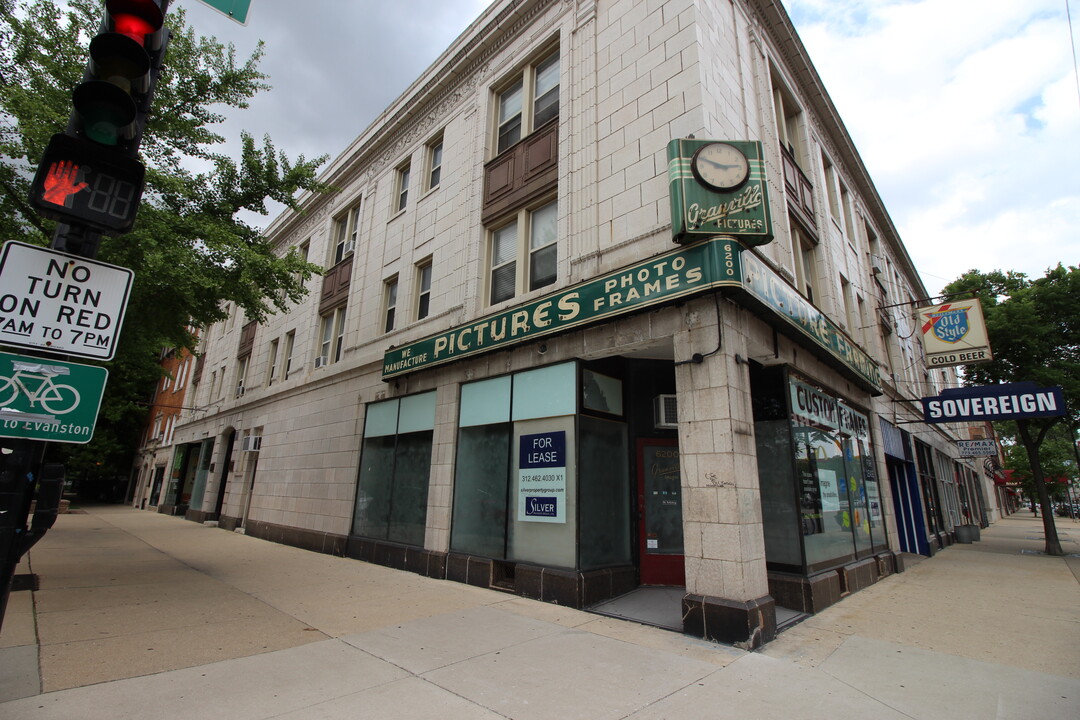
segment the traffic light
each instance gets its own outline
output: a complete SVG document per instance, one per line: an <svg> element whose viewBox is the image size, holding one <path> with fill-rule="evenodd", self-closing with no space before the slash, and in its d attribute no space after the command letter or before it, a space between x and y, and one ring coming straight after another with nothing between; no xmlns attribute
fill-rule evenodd
<svg viewBox="0 0 1080 720"><path fill-rule="evenodd" d="M162 24L169 0L105 0L105 11L99 34L92 39L89 48L90 58L81 84L72 91L73 109L66 132L51 137L31 188L31 203L43 216L113 234L128 232L133 225L142 193L145 171L136 157L169 37Z"/></svg>

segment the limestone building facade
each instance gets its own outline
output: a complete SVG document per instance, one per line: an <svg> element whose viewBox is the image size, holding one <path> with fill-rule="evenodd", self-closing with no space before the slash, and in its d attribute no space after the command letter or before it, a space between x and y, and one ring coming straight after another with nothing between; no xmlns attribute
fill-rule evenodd
<svg viewBox="0 0 1080 720"><path fill-rule="evenodd" d="M775 0L497 0L372 124L333 160L322 177L341 191L302 198L304 213L283 213L266 231L283 253L295 247L327 272L311 280L306 301L256 327L237 313L203 332L199 371L175 434L186 517L295 545L583 608L642 586L679 587L684 631L754 647L774 637L779 617L816 611L898 569L901 551L929 553L951 541L965 506L986 519L985 480L973 462L958 460L949 428L922 424L916 399L955 382L949 371L925 366L913 318L913 303L928 294L784 8Z"/></svg>

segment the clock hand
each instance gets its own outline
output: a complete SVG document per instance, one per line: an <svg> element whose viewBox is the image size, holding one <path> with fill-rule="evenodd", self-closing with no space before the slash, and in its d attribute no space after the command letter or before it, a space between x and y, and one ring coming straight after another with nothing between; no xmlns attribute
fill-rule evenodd
<svg viewBox="0 0 1080 720"><path fill-rule="evenodd" d="M711 160L707 158L699 158L703 161L719 169L725 170L729 169L740 168L743 166L739 163L733 164L724 164Z"/></svg>

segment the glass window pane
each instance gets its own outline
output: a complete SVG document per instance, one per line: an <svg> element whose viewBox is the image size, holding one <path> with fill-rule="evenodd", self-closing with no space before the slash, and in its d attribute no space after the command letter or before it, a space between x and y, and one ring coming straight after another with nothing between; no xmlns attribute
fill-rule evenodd
<svg viewBox="0 0 1080 720"><path fill-rule="evenodd" d="M530 246L533 250L554 243L557 239L557 216L558 206L556 201L536 210L531 215Z"/></svg>
<svg viewBox="0 0 1080 720"><path fill-rule="evenodd" d="M791 423L788 419L759 421L754 423L757 452L758 476L760 480L763 527L767 562L796 567L802 567L801 529L803 525L795 501L795 481L792 477Z"/></svg>
<svg viewBox="0 0 1080 720"><path fill-rule="evenodd" d="M847 471L847 483L850 496L852 512L851 522L853 529L856 552L868 554L872 546L871 518L868 506L868 494L863 474L863 460L859 441L852 439L844 439L844 446L845 463Z"/></svg>
<svg viewBox="0 0 1080 720"><path fill-rule="evenodd" d="M530 257L530 278L529 289L532 290L552 284L557 280L557 246L553 244L540 250L533 252Z"/></svg>
<svg viewBox="0 0 1080 720"><path fill-rule="evenodd" d="M478 426L462 427L459 432L455 475L451 548L456 551L503 559L505 555L507 512L507 498L511 451L511 425L506 423ZM508 396L509 378L506 378L507 402L507 415L509 409ZM480 386L487 383L473 383Z"/></svg>
<svg viewBox="0 0 1080 720"><path fill-rule="evenodd" d="M551 90L558 87L559 81L559 60L558 53L555 53L537 66L535 72L535 94L538 98Z"/></svg>
<svg viewBox="0 0 1080 720"><path fill-rule="evenodd" d="M521 117L523 93L522 81L520 81L511 88L500 95L498 144L496 152L501 152L517 142L521 136Z"/></svg>
<svg viewBox="0 0 1080 720"><path fill-rule="evenodd" d="M517 253L517 223L515 222L496 230L493 235L492 262L492 266L496 267L515 258Z"/></svg>
<svg viewBox="0 0 1080 720"><path fill-rule="evenodd" d="M513 420L521 420L569 415L575 414L577 409L576 400L577 367L575 362L570 362L516 374L513 378Z"/></svg>
<svg viewBox="0 0 1080 720"><path fill-rule="evenodd" d="M521 137L521 118L520 115L505 125L500 127L497 152L502 152L519 141Z"/></svg>
<svg viewBox="0 0 1080 720"><path fill-rule="evenodd" d="M797 424L794 428L796 448L796 464L799 482L806 561L808 568L851 558L854 554L851 523L852 517L840 439L829 432Z"/></svg>
<svg viewBox="0 0 1080 720"><path fill-rule="evenodd" d="M558 116L559 104L559 69L558 54L556 53L537 67L534 94L533 130L537 128Z"/></svg>
<svg viewBox="0 0 1080 720"><path fill-rule="evenodd" d="M398 433L403 434L433 429L435 420L436 393L433 391L422 394L407 396L400 399L400 411L398 423Z"/></svg>
<svg viewBox="0 0 1080 720"><path fill-rule="evenodd" d="M511 376L505 376L466 384L461 387L460 412L459 423L461 427L493 424L510 421L510 406Z"/></svg>
<svg viewBox="0 0 1080 720"><path fill-rule="evenodd" d="M333 331L333 314L322 317L322 323L321 332L320 355L329 358L330 347Z"/></svg>
<svg viewBox="0 0 1080 720"><path fill-rule="evenodd" d="M428 188L434 188L439 184L441 176L441 170L443 146L441 142L431 148L431 161Z"/></svg>
<svg viewBox="0 0 1080 720"><path fill-rule="evenodd" d="M400 170L399 183L399 189L398 210L403 210L407 204L407 200L410 172L410 167L406 167Z"/></svg>
<svg viewBox="0 0 1080 720"><path fill-rule="evenodd" d="M425 534L433 432L428 431L398 435L393 478L387 540L423 547Z"/></svg>
<svg viewBox="0 0 1080 720"><path fill-rule="evenodd" d="M382 402L372 403L367 406L364 433L365 438L380 436L392 435L397 432L399 400L394 399Z"/></svg>
<svg viewBox="0 0 1080 720"><path fill-rule="evenodd" d="M523 84L520 80L500 95L499 120L501 126L514 117L520 115L522 107L523 88Z"/></svg>
<svg viewBox="0 0 1080 720"><path fill-rule="evenodd" d="M499 268L492 273L491 305L514 297L516 286L516 263L508 263Z"/></svg>
<svg viewBox="0 0 1080 720"><path fill-rule="evenodd" d="M627 465L628 450L625 424L583 416L579 416L579 475L582 479L580 486L580 569L585 570L631 563L630 512L630 489L628 483L629 471ZM682 542L681 514L677 530L678 542Z"/></svg>
<svg viewBox="0 0 1080 720"><path fill-rule="evenodd" d="M380 437L365 439L362 450L360 471L354 513L352 534L379 539L386 539L390 506L390 487L394 464L395 435L388 435Z"/></svg>

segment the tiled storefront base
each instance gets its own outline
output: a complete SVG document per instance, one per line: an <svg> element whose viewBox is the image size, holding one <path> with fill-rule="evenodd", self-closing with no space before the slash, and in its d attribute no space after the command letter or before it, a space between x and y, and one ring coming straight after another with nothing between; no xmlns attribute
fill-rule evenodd
<svg viewBox="0 0 1080 720"><path fill-rule="evenodd" d="M758 648L776 637L775 599L769 596L746 602L742 602L713 597L688 594L683 598L683 628L685 633L713 641L736 645L749 650Z"/></svg>
<svg viewBox="0 0 1080 720"><path fill-rule="evenodd" d="M340 535L273 524L249 519L245 525L244 534L251 536L312 551L339 556L345 556L346 538ZM240 525L240 518L222 515L218 520L218 527L230 531L234 530Z"/></svg>
<svg viewBox="0 0 1080 720"><path fill-rule="evenodd" d="M842 567L806 577L799 575L769 571L768 576L770 594L780 606L808 613L816 613L834 604L849 594L869 586L890 575L904 570L895 553L887 552L848 564Z"/></svg>
<svg viewBox="0 0 1080 720"><path fill-rule="evenodd" d="M350 536L345 539L345 556L383 566L415 573L427 577L442 579L446 577L447 558L446 553L428 550L420 547L404 545L371 539Z"/></svg>
<svg viewBox="0 0 1080 720"><path fill-rule="evenodd" d="M446 579L482 587L492 587L526 597L580 609L633 590L637 587L636 570L631 566L620 567L589 571L578 571L549 568L522 563L452 553L447 557Z"/></svg>

